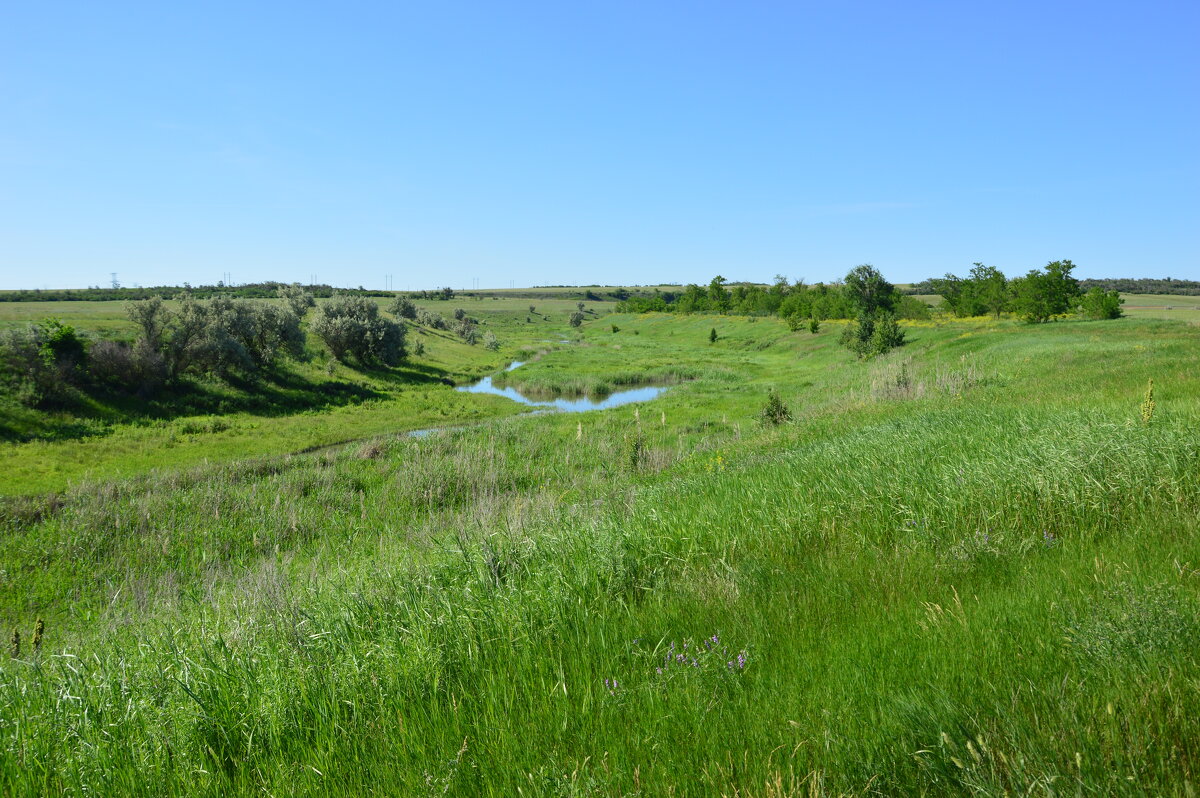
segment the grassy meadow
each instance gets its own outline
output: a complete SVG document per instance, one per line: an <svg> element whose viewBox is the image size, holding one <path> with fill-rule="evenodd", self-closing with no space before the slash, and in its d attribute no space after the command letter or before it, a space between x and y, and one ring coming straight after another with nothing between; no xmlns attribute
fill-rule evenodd
<svg viewBox="0 0 1200 798"><path fill-rule="evenodd" d="M436 339L412 366L435 380L402 382L313 361L294 367L305 384L340 380L379 394L272 416L249 409L114 425L104 434L5 445L0 624L20 634L19 653L0 662L0 794L196 795L727 796L856 795L1194 795L1200 775L1200 327L1158 317L1032 325L986 319L905 323L906 346L862 363L837 344L841 323L791 333L781 319L609 314L600 302L579 331L565 325L575 301L503 299L428 304L447 314L459 303L502 338L499 353ZM536 394L602 393L646 380L671 386L658 400L596 413L528 415L501 398L459 394L436 381L485 374L517 356L529 362L503 379ZM757 418L772 390L791 408L791 421L774 427ZM303 454L286 453L350 438L367 440ZM398 432L427 426L453 427L417 439ZM95 330L120 320L96 309Z"/></svg>
<svg viewBox="0 0 1200 798"><path fill-rule="evenodd" d="M461 396L446 386L483 376L522 354L561 346L574 331L566 323L578 300L549 300L464 298L450 301L421 301L417 304L449 317L458 306L480 319L482 329L496 332L502 346L496 353L465 343L451 332L413 326L409 346L420 342L425 351L399 370L350 368L335 361L313 335L305 362L291 363L262 380L233 383L189 377L180 388L146 402L134 397L89 398L82 408L58 413L34 411L0 398L0 457L8 464L0 496L62 490L77 479L135 475L157 467L172 468L261 454L285 454L388 433L474 422L527 410L502 399ZM0 329L54 316L94 338L132 339L135 331L126 316L124 302L0 302ZM590 318L604 312L613 303L586 302Z"/></svg>

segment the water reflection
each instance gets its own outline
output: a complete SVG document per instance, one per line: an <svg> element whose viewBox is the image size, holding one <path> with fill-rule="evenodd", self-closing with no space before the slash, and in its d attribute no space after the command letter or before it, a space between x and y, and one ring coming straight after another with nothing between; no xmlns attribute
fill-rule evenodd
<svg viewBox="0 0 1200 798"><path fill-rule="evenodd" d="M582 412L607 409L632 403L652 400L668 389L662 386L642 386L613 392L603 397L556 398L552 400L537 400L524 395L515 388L494 386L491 375L472 384L455 388L459 392L492 394L505 397L522 404L567 412ZM525 363L515 360L504 371L512 371Z"/></svg>

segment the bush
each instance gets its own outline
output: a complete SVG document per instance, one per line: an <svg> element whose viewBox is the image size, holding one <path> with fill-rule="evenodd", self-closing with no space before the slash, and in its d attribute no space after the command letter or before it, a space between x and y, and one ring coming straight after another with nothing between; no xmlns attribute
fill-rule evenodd
<svg viewBox="0 0 1200 798"><path fill-rule="evenodd" d="M302 319L306 314L308 310L315 306L315 299L312 294L305 290L298 284L279 286L278 296L285 301L286 305L296 317Z"/></svg>
<svg viewBox="0 0 1200 798"><path fill-rule="evenodd" d="M20 402L29 406L48 408L70 404L77 398L75 388L81 382L87 358L85 342L76 333L73 327L52 319L48 319L38 324L30 325L24 329L8 331L0 341L0 379Z"/></svg>
<svg viewBox="0 0 1200 798"><path fill-rule="evenodd" d="M498 338L493 332L489 331L484 335L484 344L485 348L491 351L496 351L500 348L500 344Z"/></svg>
<svg viewBox="0 0 1200 798"><path fill-rule="evenodd" d="M449 330L449 322L440 314L420 307L417 311L416 320L418 324L432 329L445 330Z"/></svg>
<svg viewBox="0 0 1200 798"><path fill-rule="evenodd" d="M475 345L479 339L479 332L473 320L469 317L464 317L457 326L455 331L465 342L471 345Z"/></svg>
<svg viewBox="0 0 1200 798"><path fill-rule="evenodd" d="M792 414L790 409L782 400L778 392L772 391L769 395L765 405L759 414L759 418L762 423L769 426L776 426L792 420Z"/></svg>
<svg viewBox="0 0 1200 798"><path fill-rule="evenodd" d="M388 308L391 313L397 317L412 320L417 320L417 308L414 302L410 299L403 296L397 295Z"/></svg>
<svg viewBox="0 0 1200 798"><path fill-rule="evenodd" d="M321 307L312 326L313 332L323 339L332 354L341 361L353 358L363 365L382 363L389 366L397 365L406 357L405 344L406 330L404 325L381 317L377 303L363 297L339 294Z"/></svg>
<svg viewBox="0 0 1200 798"><path fill-rule="evenodd" d="M883 313L876 315L861 313L857 319L846 326L840 338L840 343L853 351L860 358L869 358L904 344L904 332L900 328L894 315L890 313Z"/></svg>
<svg viewBox="0 0 1200 798"><path fill-rule="evenodd" d="M584 314L578 310L570 314L569 321L570 326L576 328L580 327L584 320Z"/></svg>
<svg viewBox="0 0 1200 798"><path fill-rule="evenodd" d="M932 318L931 310L929 305L913 296L905 295L899 295L896 305L896 309L895 314L897 318L915 320L928 320Z"/></svg>
<svg viewBox="0 0 1200 798"><path fill-rule="evenodd" d="M814 334L818 334L820 329L820 324L819 320L814 317L809 320L809 329L810 333Z"/></svg>
<svg viewBox="0 0 1200 798"><path fill-rule="evenodd" d="M154 392L167 378L167 366L164 357L142 340L131 346L125 343L102 340L92 345L89 352L89 375L96 384L115 390L146 396Z"/></svg>
<svg viewBox="0 0 1200 798"><path fill-rule="evenodd" d="M1122 317L1121 305L1125 303L1117 291L1105 291L1097 285L1084 295L1081 302L1080 312L1087 318L1101 320L1115 319Z"/></svg>
<svg viewBox="0 0 1200 798"><path fill-rule="evenodd" d="M718 339L718 335L716 329L712 328L708 337L710 344L715 343Z"/></svg>
<svg viewBox="0 0 1200 798"><path fill-rule="evenodd" d="M227 375L236 371L252 374L271 366L282 356L303 357L305 338L295 307L305 306L312 296L296 288L285 297L284 304L262 304L220 295L206 302L197 301L188 294L183 295L178 313L169 312L159 296L127 305L128 317L142 329L139 344L149 352L159 353L173 377L190 370ZM108 350L106 368L120 372L127 367L118 362L122 356ZM143 355L144 366L152 371L156 367Z"/></svg>

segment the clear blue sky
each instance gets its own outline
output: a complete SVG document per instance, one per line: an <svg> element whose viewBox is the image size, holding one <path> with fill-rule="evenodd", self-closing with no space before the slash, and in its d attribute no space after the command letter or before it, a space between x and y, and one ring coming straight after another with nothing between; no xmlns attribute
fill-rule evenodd
<svg viewBox="0 0 1200 798"><path fill-rule="evenodd" d="M624 283L791 278L830 280L867 261L898 283L967 269L980 260L1015 275L1054 259L1072 258L1079 276L1200 276L1200 2L712 2L132 3L114 2L8 3L0 21L0 288L106 284L113 270L126 285L276 279L381 287L390 273L395 287Z"/></svg>

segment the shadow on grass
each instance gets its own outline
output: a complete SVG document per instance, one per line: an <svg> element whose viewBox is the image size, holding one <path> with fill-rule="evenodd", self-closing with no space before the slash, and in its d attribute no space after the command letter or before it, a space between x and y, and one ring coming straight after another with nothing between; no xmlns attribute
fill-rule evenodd
<svg viewBox="0 0 1200 798"><path fill-rule="evenodd" d="M120 424L144 424L170 421L179 417L244 413L265 417L286 416L305 411L322 410L388 398L388 388L453 384L443 369L423 364L405 363L396 368L343 365L372 380L379 388L340 379L314 380L293 371L277 370L255 376L229 375L224 378L187 376L162 387L151 396L140 396L108 388L94 386L77 392L70 405L54 410L36 410L5 401L0 409L0 441L25 442L36 440L61 441L108 435Z"/></svg>

